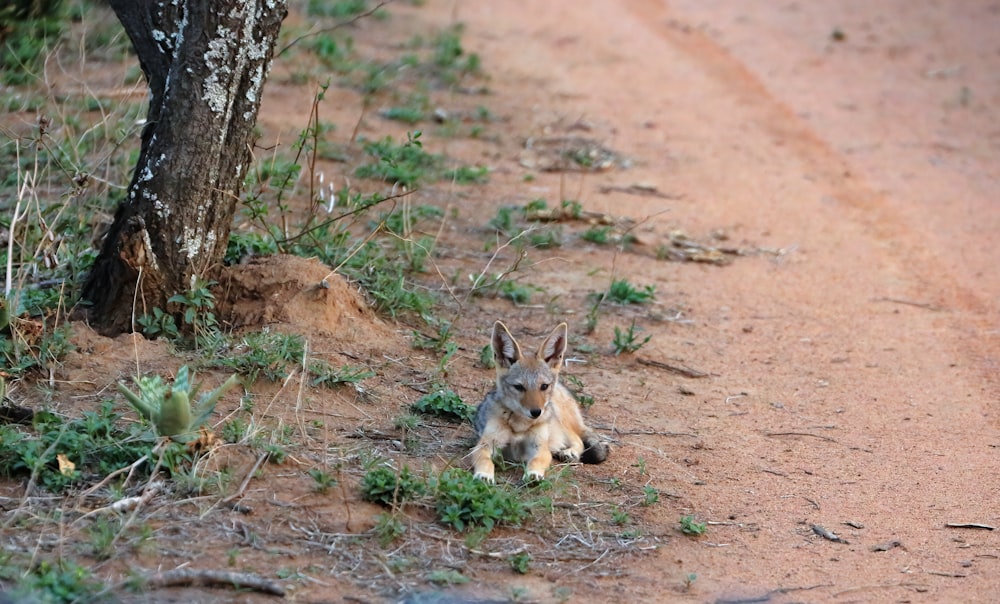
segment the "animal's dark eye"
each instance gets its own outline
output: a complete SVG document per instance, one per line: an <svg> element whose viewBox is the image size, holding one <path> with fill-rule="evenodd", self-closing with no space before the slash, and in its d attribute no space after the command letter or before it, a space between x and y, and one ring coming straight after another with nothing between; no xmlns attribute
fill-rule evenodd
<svg viewBox="0 0 1000 604"><path fill-rule="evenodd" d="M523 385L519 384L513 384L513 388L518 391L520 392L524 392L525 391L525 387Z"/></svg>
<svg viewBox="0 0 1000 604"><path fill-rule="evenodd" d="M545 391L549 388L550 384L546 383L542 383L539 387L541 391Z"/></svg>

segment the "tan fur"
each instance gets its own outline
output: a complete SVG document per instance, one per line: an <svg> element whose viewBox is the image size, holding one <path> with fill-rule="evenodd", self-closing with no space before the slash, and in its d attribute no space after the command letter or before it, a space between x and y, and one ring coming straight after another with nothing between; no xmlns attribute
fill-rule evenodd
<svg viewBox="0 0 1000 604"><path fill-rule="evenodd" d="M579 405L572 395L558 380L567 347L567 325L563 322L547 336L534 356L523 356L517 342L503 323L497 320L493 328L492 345L497 372L496 388L488 394L477 410L475 425L478 441L471 454L475 477L493 483L495 471L492 456L499 450L507 460L526 463L525 479L541 479L555 457L566 462L602 463L607 457L607 448L596 434L584 424Z"/></svg>

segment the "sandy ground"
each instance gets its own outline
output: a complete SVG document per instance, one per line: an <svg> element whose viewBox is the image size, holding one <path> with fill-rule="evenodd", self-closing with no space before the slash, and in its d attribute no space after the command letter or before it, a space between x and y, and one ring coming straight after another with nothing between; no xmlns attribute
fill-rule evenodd
<svg viewBox="0 0 1000 604"><path fill-rule="evenodd" d="M635 159L635 168L605 177L616 184L649 183L682 198L676 202L596 193L598 179L582 184L587 207L651 218L652 231L676 224L696 233L723 228L731 238L785 251L718 271L690 265L665 267L629 258L617 260L621 274L644 274L664 293L691 310L692 327L660 329L644 353L683 360L714 374L686 397L637 366L596 413L659 430L696 433L697 446L678 440L639 443L666 451L654 475L677 481L695 511L722 523L698 546L665 547L656 558L630 566L633 594L653 602L686 571L698 573L694 602L769 596L774 601L992 601L1000 588L997 532L945 528L956 521L997 525L998 387L1000 284L992 238L1000 231L998 184L1000 133L994 116L1000 107L1000 6L986 2L778 3L637 0L630 2L457 3L473 49L488 58L496 89L516 102L517 120L538 131L554 121L585 121L614 148ZM814 535L813 523L828 528L850 542L837 544ZM871 548L895 540L903 545L882 553Z"/></svg>
<svg viewBox="0 0 1000 604"><path fill-rule="evenodd" d="M524 342L534 342L561 320L570 323L572 355L589 361L572 367L595 400L587 418L613 445L607 464L574 469L581 502L597 501L603 518L611 484L652 485L663 495L656 506L628 508L645 540L636 554L594 550L579 562L549 563L539 554L528 575L515 575L504 557L476 554L442 530L422 543L427 559L439 556L472 580L460 594L531 601L742 602L992 602L1000 591L1000 530L947 526L968 523L999 528L1000 275L993 241L1000 230L1000 77L1000 3L918 0L795 2L689 0L454 2L430 0L425 7L393 6L390 24L464 22L463 45L482 57L490 94L458 101L486 106L498 119L481 139L427 137L430 150L490 167L490 184L471 187L428 186L414 200L455 210L434 234L440 250L428 280L444 292L445 275L480 272L490 258L487 223L502 205L577 199L586 210L633 219L638 243L625 253L583 242L571 225L562 248L532 251L514 278L543 290L547 302L516 306L503 299L470 298L455 325L460 351L448 369L447 383L473 403L493 379L476 362L494 319L501 317ZM273 386L267 409L292 425L317 418L326 427L314 451L296 452L303 467L267 467L246 492L253 516L212 508L193 514L170 502L150 512L162 550L157 558L104 563L158 568L219 566L227 557L261 574L292 567L310 579L290 582L292 602L393 601L382 588L359 577L374 542L348 540L371 527L377 507L359 502L352 483L320 497L305 474L311 454L342 446L371 448L402 462L392 421L416 398L412 385L432 374L437 358L409 348L409 328L373 318L348 297L338 301L310 286L330 273L326 267L292 263L265 266L279 307L245 314L307 332L313 350L341 364L367 361L376 372L370 401L358 402L343 393ZM86 405L137 367L165 374L177 363L159 343L108 342L78 326L79 353L66 362L66 384L90 384ZM619 153L627 165L600 172L550 172L525 167L526 139L588 137ZM293 82L279 63L267 85L259 122L266 136L288 141L304 126L316 82ZM406 127L360 111L357 93L333 88L322 117L339 125L334 137L400 135ZM656 287L656 304L642 309L605 308L594 334L583 334L591 293L605 288L613 276ZM657 260L655 251L680 230L697 240L750 251L726 266ZM652 340L635 355L607 355L613 332L634 320ZM157 592L158 601L265 601L266 597L217 591ZM302 526L359 546L355 567L344 553L305 545ZM469 430L431 427L448 459L461 459ZM534 553L549 546L530 525L500 535ZM683 514L708 522L707 534L691 539L677 529ZM401 586L424 580L413 573L390 578ZM621 532L605 518L594 534ZM662 368L662 364L693 368L686 376ZM343 163L322 164L333 178Z"/></svg>

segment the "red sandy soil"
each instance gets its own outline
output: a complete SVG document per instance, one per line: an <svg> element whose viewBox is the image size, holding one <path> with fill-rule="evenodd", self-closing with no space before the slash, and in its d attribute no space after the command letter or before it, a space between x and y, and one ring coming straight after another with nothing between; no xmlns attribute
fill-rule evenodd
<svg viewBox="0 0 1000 604"><path fill-rule="evenodd" d="M977 522L997 526L998 396L1000 282L992 240L999 231L1000 130L994 117L1000 106L1000 5L980 2L667 2L653 1L458 5L458 13L498 82L521 84L514 98L539 126L554 117L586 120L617 149L637 160L634 169L607 177L618 185L645 181L683 197L677 203L593 193L598 182L584 183L586 206L643 218L654 231L678 224L695 233L722 227L731 238L785 251L720 270L619 257L616 271L644 276L688 310L694 325L658 329L644 354L679 359L712 373L711 379L690 384L695 396L679 396L674 380L633 366L594 411L621 424L697 434L696 444L682 439L647 439L640 443L663 452L649 461L656 477L671 480L694 510L714 521L708 540L665 546L655 558L631 564L623 595L646 601L683 599L662 594L686 572L698 573L691 601L769 596L775 601L993 601L1000 590L999 538L995 532L945 528L946 523ZM810 525L823 525L850 542L842 545L816 536ZM876 553L871 547L893 540L903 546Z"/></svg>
<svg viewBox="0 0 1000 604"><path fill-rule="evenodd" d="M992 602L1000 595L1000 530L948 527L949 522L1000 526L1000 424L996 408L1000 391L1000 276L994 242L1000 230L1000 35L1000 3L967 1L801 2L674 0L520 2L431 2L419 9L392 6L395 22L464 23L463 45L483 58L490 93L478 100L500 118L485 140L435 139L433 151L491 167L490 184L467 188L442 186L420 192L420 201L460 210L438 233L442 264L471 274L483 270L485 225L502 205L577 198L585 209L636 220L637 251L621 253L581 242L531 254L517 278L544 289L549 304L517 307L503 300L471 298L456 326L461 350L446 381L472 402L489 386L491 375L474 363L496 317L531 344L559 321L568 320L575 342L600 349L577 372L595 400L588 419L614 446L605 465L575 469L588 494L605 493L611 481L653 485L664 495L655 506L631 509L651 545L640 553L548 567L539 557L528 575L515 575L504 561L463 553L461 538L432 544L464 561L465 595L518 595L528 601ZM295 296L329 272L313 265L277 265L269 278L295 273L298 285L273 284L271 309L245 308L247 322L282 322L312 335L311 347L337 364L364 357L381 366L372 404L355 404L345 396L277 389L274 407L324 409L334 443L355 433L392 433L392 421L417 395L402 383L432 369L437 359L407 348L408 329L370 315L347 294L335 303ZM282 469L268 471L247 493L264 515L234 520L227 536L248 525L264 541L291 517L334 533L366 530L378 510L352 499L353 511L315 496L295 512L261 502L305 498L309 484ZM526 138L588 136L627 158L628 165L599 172L549 172L524 168ZM313 88L292 84L278 65L267 87L260 121L267 135L290 139L304 124ZM138 349L82 333L89 345L67 365L74 376L155 366L163 348L143 342ZM650 310L606 310L593 334L583 336L589 293L605 288L613 275L656 287L657 301ZM653 251L679 229L700 241L757 251L726 266L658 261ZM296 585L293 601L381 601L392 598L356 583L341 568ZM301 542L290 537L276 549L241 553L240 566L325 568L323 553L292 552ZM390 126L370 113L360 120L356 98L326 113L344 139L356 122L362 135L381 135ZM635 355L606 355L615 328L634 318L652 340ZM699 539L680 534L677 519L690 514L710 525ZM165 532L198 565L216 567L180 536ZM700 378L641 363L639 359L697 370ZM469 433L445 433L457 457ZM223 559L233 544L219 543L213 554ZM225 596L192 591L187 600ZM263 596L239 595L233 601L264 601ZM843 540L825 539L815 525Z"/></svg>

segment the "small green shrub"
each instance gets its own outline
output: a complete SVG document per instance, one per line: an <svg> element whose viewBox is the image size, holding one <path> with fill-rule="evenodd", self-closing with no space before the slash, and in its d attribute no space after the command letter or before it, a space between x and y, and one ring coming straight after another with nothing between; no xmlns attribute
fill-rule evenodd
<svg viewBox="0 0 1000 604"><path fill-rule="evenodd" d="M612 302L624 305L631 304L645 304L650 302L654 299L655 291L655 287L650 284L640 289L630 283L625 279L617 279L612 281L607 294L607 299Z"/></svg>
<svg viewBox="0 0 1000 604"><path fill-rule="evenodd" d="M242 232L234 231L230 233L224 260L226 265L238 264L247 258L254 257L269 256L277 254L279 250L274 238L257 232Z"/></svg>
<svg viewBox="0 0 1000 604"><path fill-rule="evenodd" d="M605 245L610 242L612 234L612 227L608 226L594 226L581 234L581 238L586 241L600 245Z"/></svg>
<svg viewBox="0 0 1000 604"><path fill-rule="evenodd" d="M398 472L390 466L382 465L367 472L362 479L360 487L362 496L364 500L388 506L399 505L417 498L421 497L427 493L428 487L426 480L413 474L406 465Z"/></svg>
<svg viewBox="0 0 1000 604"><path fill-rule="evenodd" d="M338 19L344 19L357 16L369 10L368 0L337 0L333 1L325 0L309 0L306 4L306 14L310 16L319 17L330 17Z"/></svg>
<svg viewBox="0 0 1000 604"><path fill-rule="evenodd" d="M532 556L526 552L520 552L509 556L508 561L511 566L512 570L519 574L527 574L530 570L530 564L532 560Z"/></svg>
<svg viewBox="0 0 1000 604"><path fill-rule="evenodd" d="M387 119L401 122L412 125L425 120L426 114L424 109L413 105L405 105L401 106L391 107L381 112L381 115Z"/></svg>
<svg viewBox="0 0 1000 604"><path fill-rule="evenodd" d="M488 225L492 228L508 237L512 237L521 232L515 221L516 219L517 208L513 207L499 207L496 216L488 221Z"/></svg>
<svg viewBox="0 0 1000 604"><path fill-rule="evenodd" d="M645 506L649 506L654 504L659 501L659 491L655 488L649 485L643 487L644 498L641 505Z"/></svg>
<svg viewBox="0 0 1000 604"><path fill-rule="evenodd" d="M406 533L406 527L403 523L395 514L382 512L378 515L374 529L375 534L381 546L385 547Z"/></svg>
<svg viewBox="0 0 1000 604"><path fill-rule="evenodd" d="M122 416L114 411L111 400L105 400L97 411L87 411L78 419L68 420L48 411L35 412L32 431L25 431L15 425L0 425L0 475L9 477L34 475L37 484L49 491L60 492L72 485L96 476L104 476L133 463L145 455L151 454L155 441L147 430L135 423L123 428L118 425ZM73 464L72 469L66 462Z"/></svg>
<svg viewBox="0 0 1000 604"><path fill-rule="evenodd" d="M516 304L526 304L530 303L532 292L534 288L531 286L522 285L514 281L505 280L501 282L496 291L500 297L508 299Z"/></svg>
<svg viewBox="0 0 1000 604"><path fill-rule="evenodd" d="M679 522L682 533L693 536L699 536L703 534L707 531L707 524L698 522L693 515L686 515L681 517Z"/></svg>
<svg viewBox="0 0 1000 604"><path fill-rule="evenodd" d="M398 145L389 137L376 141L367 141L363 143L364 152L377 160L373 163L363 165L355 170L355 175L361 178L377 179L411 188L427 180L433 180L440 169L444 158L424 151L420 131L407 133L407 141Z"/></svg>
<svg viewBox="0 0 1000 604"><path fill-rule="evenodd" d="M475 407L468 405L453 391L449 389L442 389L423 396L416 401L411 407L413 411L442 418L449 421L458 422L470 421L475 414Z"/></svg>
<svg viewBox="0 0 1000 604"><path fill-rule="evenodd" d="M453 181L459 184L483 184L489 182L489 168L485 166L461 166L456 168L450 169L444 172L442 177L444 180Z"/></svg>
<svg viewBox="0 0 1000 604"><path fill-rule="evenodd" d="M305 349L305 341L302 335L273 332L266 329L243 335L238 341L229 343L224 350L216 350L211 362L213 366L228 369L246 377L251 384L261 377L273 382L283 380L289 376L291 368L301 365Z"/></svg>
<svg viewBox="0 0 1000 604"><path fill-rule="evenodd" d="M442 586L466 584L471 580L456 569L446 569L442 570L434 570L429 572L426 576L427 581Z"/></svg>
<svg viewBox="0 0 1000 604"><path fill-rule="evenodd" d="M315 361L308 366L314 378L309 382L313 386L323 386L329 388L334 388L346 384L356 384L364 380L375 376L375 372L362 366L345 365L339 368L334 368L324 361Z"/></svg>
<svg viewBox="0 0 1000 604"><path fill-rule="evenodd" d="M18 580L18 585L10 595L13 602L42 602L46 603L95 602L100 601L101 595L106 595L106 587L85 567L65 559L61 559L54 562L43 560L33 566L27 575L7 576L7 570L0 571L6 580Z"/></svg>
<svg viewBox="0 0 1000 604"><path fill-rule="evenodd" d="M38 0L33 2L19 1L5 2L0 11L0 43L4 52L0 52L0 81L9 86L17 86L27 84L40 78L44 61L49 49L57 43L66 20L62 0Z"/></svg>
<svg viewBox="0 0 1000 604"><path fill-rule="evenodd" d="M594 404L594 397L584 392L585 386L584 382L578 377L574 375L565 373L560 375L564 381L566 386L584 409L588 408Z"/></svg>
<svg viewBox="0 0 1000 604"><path fill-rule="evenodd" d="M615 355L630 354L636 352L649 342L652 336L648 335L639 342L638 332L642 329L636 327L634 318L627 330L621 330L618 326L614 327L614 334L613 345Z"/></svg>
<svg viewBox="0 0 1000 604"><path fill-rule="evenodd" d="M312 468L307 471L309 475L314 481L314 491L321 493L326 493L330 487L335 486L337 482L336 478L331 475L327 472L318 468Z"/></svg>
<svg viewBox="0 0 1000 604"><path fill-rule="evenodd" d="M460 531L475 527L481 527L490 532L497 524L518 525L527 517L528 509L517 496L498 487L474 478L470 472L455 468L449 468L442 473L438 480L436 491L436 509L439 521Z"/></svg>

